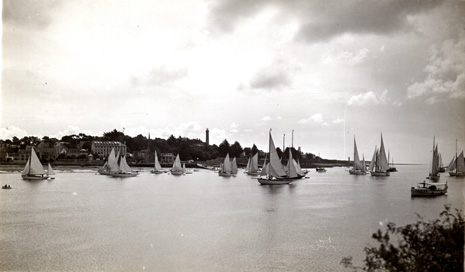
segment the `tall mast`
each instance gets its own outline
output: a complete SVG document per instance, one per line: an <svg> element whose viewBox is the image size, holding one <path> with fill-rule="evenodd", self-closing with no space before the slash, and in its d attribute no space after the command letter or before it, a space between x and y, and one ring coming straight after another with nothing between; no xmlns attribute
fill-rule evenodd
<svg viewBox="0 0 465 272"><path fill-rule="evenodd" d="M292 130L292 135L291 148L293 148L293 138L294 130Z"/></svg>
<svg viewBox="0 0 465 272"><path fill-rule="evenodd" d="M457 149L457 141L458 141L456 138L456 160L455 158L456 164L456 165L455 169L456 167L455 171L458 172L458 168L457 170L458 164Z"/></svg>

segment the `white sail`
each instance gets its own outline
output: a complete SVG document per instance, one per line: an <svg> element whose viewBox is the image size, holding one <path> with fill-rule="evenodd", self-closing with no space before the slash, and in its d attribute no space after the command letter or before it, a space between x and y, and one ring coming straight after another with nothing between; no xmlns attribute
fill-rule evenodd
<svg viewBox="0 0 465 272"><path fill-rule="evenodd" d="M439 164L438 149L437 144L435 147L435 141L433 138L433 153L432 160L431 171L430 175L437 175L439 172Z"/></svg>
<svg viewBox="0 0 465 272"><path fill-rule="evenodd" d="M33 147L31 147L31 154L26 164L25 168L22 172L22 175L43 175L45 174L45 170L40 162L40 161L35 152Z"/></svg>
<svg viewBox="0 0 465 272"><path fill-rule="evenodd" d="M180 162L179 153L176 157L171 170L180 171L182 171L181 160Z"/></svg>
<svg viewBox="0 0 465 272"><path fill-rule="evenodd" d="M120 157L120 151L118 151L118 153L115 157L114 153L114 149L113 148L109 156L107 161L108 163L108 167L111 173L116 173L120 171L120 168L118 164L118 160Z"/></svg>
<svg viewBox="0 0 465 272"><path fill-rule="evenodd" d="M232 168L231 162L229 157L229 153L228 153L225 158L222 166L222 173L231 174Z"/></svg>
<svg viewBox="0 0 465 272"><path fill-rule="evenodd" d="M261 172L260 171L260 176L266 176L269 171L267 161L267 156L266 154L264 161Z"/></svg>
<svg viewBox="0 0 465 272"><path fill-rule="evenodd" d="M49 162L48 165L47 174L50 175L48 176L55 175L55 173L52 168Z"/></svg>
<svg viewBox="0 0 465 272"><path fill-rule="evenodd" d="M237 174L238 170L236 160L236 158L234 157L231 164L232 168L231 166L231 173L233 174Z"/></svg>
<svg viewBox="0 0 465 272"><path fill-rule="evenodd" d="M300 163L298 160L297 163L294 159L293 162L295 166L297 173L300 176L305 176L305 174L302 170L300 164Z"/></svg>
<svg viewBox="0 0 465 272"><path fill-rule="evenodd" d="M463 150L457 158L456 164L457 172L465 172L465 166L464 155Z"/></svg>
<svg viewBox="0 0 465 272"><path fill-rule="evenodd" d="M385 172L389 167L388 162L385 151L383 139L382 134L381 136L381 146L379 152L379 157L377 170L381 172Z"/></svg>
<svg viewBox="0 0 465 272"><path fill-rule="evenodd" d="M270 159L269 174L277 178L286 176L286 173L278 155L270 132L269 135L269 147Z"/></svg>
<svg viewBox="0 0 465 272"><path fill-rule="evenodd" d="M357 146L356 141L354 136L354 163L353 170L364 170L366 169L362 169L360 162Z"/></svg>
<svg viewBox="0 0 465 272"><path fill-rule="evenodd" d="M258 153L256 153L252 158L250 166L250 172L253 173L257 173L259 169L258 166Z"/></svg>
<svg viewBox="0 0 465 272"><path fill-rule="evenodd" d="M154 170L158 171L162 171L163 170L159 162L156 150L155 151L155 157Z"/></svg>
<svg viewBox="0 0 465 272"><path fill-rule="evenodd" d="M249 173L250 170L251 158L249 157L245 170L246 173Z"/></svg>
<svg viewBox="0 0 465 272"><path fill-rule="evenodd" d="M296 164L292 156L292 153L290 147L289 149L289 158L287 166L288 170L287 175L289 178L297 178L299 176L296 169L295 164Z"/></svg>
<svg viewBox="0 0 465 272"><path fill-rule="evenodd" d="M456 164L455 162L456 160L455 156L454 156L451 161L447 168L448 171L452 171L455 170Z"/></svg>
<svg viewBox="0 0 465 272"><path fill-rule="evenodd" d="M121 156L121 158L119 166L121 172L126 173L131 173L132 171L132 170L127 163L126 158L126 156Z"/></svg>
<svg viewBox="0 0 465 272"><path fill-rule="evenodd" d="M369 170L369 171L373 171L375 167L377 157L377 153L378 153L377 147L375 147L375 151L374 151L372 159L370 163Z"/></svg>

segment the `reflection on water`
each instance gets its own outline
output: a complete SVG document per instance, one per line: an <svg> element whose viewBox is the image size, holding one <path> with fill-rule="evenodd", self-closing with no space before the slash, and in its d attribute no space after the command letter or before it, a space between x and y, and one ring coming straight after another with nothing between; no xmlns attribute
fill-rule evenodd
<svg viewBox="0 0 465 272"><path fill-rule="evenodd" d="M146 171L134 178L114 178L96 175L91 171L57 171L56 180L29 182L21 180L19 173L0 173L1 184L10 183L14 190L2 190L0 197L0 266L2 270L33 271L55 270L60 271L133 271L138 270L163 271L337 271L343 268L338 264L344 256L352 256L361 262L364 247L369 243L375 244L370 237L372 233L389 222L395 222L400 225L413 222L417 219L415 212L430 218L436 218L447 203L458 209L463 207L464 179L441 177L449 183L449 195L430 199L410 197L410 187L423 180L428 172L428 166L398 166L399 171L386 178L373 178L369 176L352 176L343 168L328 169L326 173L309 172L310 179L299 180L290 185L262 186L254 179L240 173L237 177L223 178L212 172L202 170L186 176L154 175Z"/></svg>

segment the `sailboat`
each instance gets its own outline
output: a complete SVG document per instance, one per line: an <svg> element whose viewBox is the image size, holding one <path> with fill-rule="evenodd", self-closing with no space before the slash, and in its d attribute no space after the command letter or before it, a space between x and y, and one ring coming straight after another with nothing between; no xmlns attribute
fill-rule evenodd
<svg viewBox="0 0 465 272"><path fill-rule="evenodd" d="M439 172L442 173L446 171L445 167L444 167L441 153L439 153Z"/></svg>
<svg viewBox="0 0 465 272"><path fill-rule="evenodd" d="M40 161L35 152L33 147L31 147L31 154L28 160L24 169L21 173L21 177L26 180L40 180L47 179L47 176L45 171Z"/></svg>
<svg viewBox="0 0 465 272"><path fill-rule="evenodd" d="M179 156L179 154L178 153L173 164L172 168L170 169L170 173L173 175L183 175L184 173L183 168L182 170L181 162Z"/></svg>
<svg viewBox="0 0 465 272"><path fill-rule="evenodd" d="M390 151L388 151L388 166L389 166L387 170L389 172L397 172L397 170L395 166L393 158L392 159L392 164L390 161Z"/></svg>
<svg viewBox="0 0 465 272"><path fill-rule="evenodd" d="M464 177L465 175L465 164L463 151L461 152L459 156L457 156L457 140L456 142L456 153L455 157L451 163L450 165L449 174L450 176L459 177Z"/></svg>
<svg viewBox="0 0 465 272"><path fill-rule="evenodd" d="M228 177L233 175L232 170L232 164L229 157L229 153L228 153L225 158L223 162L220 167L219 172L218 171L219 176L223 176Z"/></svg>
<svg viewBox="0 0 465 272"><path fill-rule="evenodd" d="M158 160L158 158L156 150L155 151L155 156L154 169L150 171L152 172L151 173L157 174L164 173L164 172Z"/></svg>
<svg viewBox="0 0 465 272"><path fill-rule="evenodd" d="M117 157L116 157L114 148L113 147L108 157L106 162L105 163L97 172L102 175L110 175L111 170L110 169L110 165L112 165L117 161Z"/></svg>
<svg viewBox="0 0 465 272"><path fill-rule="evenodd" d="M379 150L377 150L376 155L374 158L375 159L372 163L373 169L371 169L371 176L388 176L390 175L388 171L387 172L388 166L388 161L385 153L385 149L382 134L381 136L381 145Z"/></svg>
<svg viewBox="0 0 465 272"><path fill-rule="evenodd" d="M353 175L364 175L367 173L366 170L364 163L361 163L359 159L359 156L356 141L354 136L354 164L353 168L349 170L349 173Z"/></svg>
<svg viewBox="0 0 465 272"><path fill-rule="evenodd" d="M138 173L132 170L127 163L125 155L121 155L119 164L117 164L117 170L115 169L117 171L111 171L110 174L113 177L134 177L138 175Z"/></svg>
<svg viewBox="0 0 465 272"><path fill-rule="evenodd" d="M47 172L47 178L50 179L55 179L55 173L52 168L50 163L48 163Z"/></svg>
<svg viewBox="0 0 465 272"><path fill-rule="evenodd" d="M440 177L439 172L439 161L438 148L437 143L435 146L435 140L433 137L433 152L432 161L431 172L430 172L428 177L427 178L431 180L439 180Z"/></svg>
<svg viewBox="0 0 465 272"><path fill-rule="evenodd" d="M271 129L269 135L269 150L270 162L266 166L263 171L266 175L263 179L263 177L258 178L258 182L263 185L274 185L289 184L296 179L289 178L282 165L279 157L276 150L271 134ZM289 157L292 158L292 153Z"/></svg>
<svg viewBox="0 0 465 272"><path fill-rule="evenodd" d="M231 163L231 172L234 176L235 175L238 173L238 169L236 161L236 157L234 157Z"/></svg>
<svg viewBox="0 0 465 272"><path fill-rule="evenodd" d="M257 153L251 158L249 158L249 160L248 164L246 168L246 171L247 175L255 176L259 175L258 160L258 153Z"/></svg>

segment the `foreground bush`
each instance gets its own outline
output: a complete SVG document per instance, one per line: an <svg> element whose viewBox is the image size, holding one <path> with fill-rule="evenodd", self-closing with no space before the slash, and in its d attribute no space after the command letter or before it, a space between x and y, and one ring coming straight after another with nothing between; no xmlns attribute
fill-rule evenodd
<svg viewBox="0 0 465 272"><path fill-rule="evenodd" d="M378 247L367 247L364 249L366 256L363 267L355 266L352 262L352 257L347 257L342 259L341 264L356 271L448 271L464 271L464 231L465 225L463 216L459 210L455 209L455 214L451 213L450 206L446 205L444 210L440 215L440 219L427 222L421 216L416 223L397 228L394 223L389 223L385 232L379 230L371 236L380 244Z"/></svg>

